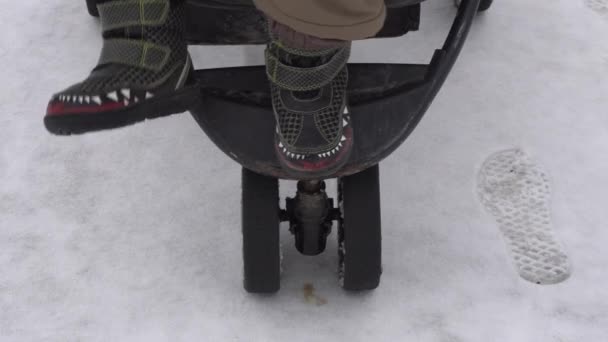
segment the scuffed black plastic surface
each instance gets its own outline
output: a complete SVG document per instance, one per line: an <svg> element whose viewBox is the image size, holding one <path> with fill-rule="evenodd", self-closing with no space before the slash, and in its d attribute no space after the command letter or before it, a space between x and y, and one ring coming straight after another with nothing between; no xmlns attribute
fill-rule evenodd
<svg viewBox="0 0 608 342"><path fill-rule="evenodd" d="M262 44L266 42L265 23L262 13L255 8L252 0L187 0L187 19L188 23L187 38L190 44L211 45L237 45ZM419 26L420 12L420 2L425 0L386 0L387 10L387 17L384 27L374 38L402 36L408 32L417 30ZM87 8L90 15L99 16L96 6L98 0L86 0Z"/></svg>
<svg viewBox="0 0 608 342"><path fill-rule="evenodd" d="M260 173L288 179L296 179L284 172L274 154L274 139L275 121L271 108L269 87L266 79L264 66L202 70L196 71L201 87L202 102L190 111L210 138L229 156L245 167ZM423 65L367 64L350 64L349 68L351 76L349 83L349 94L352 123L355 128L355 140L354 149L349 162L341 171L333 176L353 174L377 163L396 148L415 126L420 115L420 100L427 91L424 80L428 67Z"/></svg>
<svg viewBox="0 0 608 342"><path fill-rule="evenodd" d="M187 18L188 24L187 37L190 44L215 45L232 45L265 44L267 37L265 23L262 13L255 8L251 0L216 1L208 0L188 0ZM374 38L402 36L408 32L417 30L419 26L420 12L420 3L410 4L411 0L407 2L396 2L387 7L387 17L384 27Z"/></svg>
<svg viewBox="0 0 608 342"><path fill-rule="evenodd" d="M444 83L462 48L481 0L463 0L443 47L435 52L429 65L387 64L350 64L349 95L352 121L355 128L354 149L350 159L345 167L328 178L352 175L378 163L399 147L416 127ZM269 99L268 84L263 66L203 70L197 71L197 77L201 85L201 103L190 111L200 126L219 148L244 167L261 174L288 179L296 179L281 168L274 154L274 139L275 123Z"/></svg>

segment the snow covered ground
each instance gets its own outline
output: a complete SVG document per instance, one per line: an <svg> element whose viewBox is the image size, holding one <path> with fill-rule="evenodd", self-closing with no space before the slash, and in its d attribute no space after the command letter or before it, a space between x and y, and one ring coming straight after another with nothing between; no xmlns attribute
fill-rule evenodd
<svg viewBox="0 0 608 342"><path fill-rule="evenodd" d="M428 114L406 144L382 164L384 244L384 273L381 285L374 293L346 294L338 286L335 241L321 257L309 258L297 254L286 229L282 235L285 258L281 292L272 297L246 295L241 286L239 167L214 147L188 114L153 121L120 130L73 137L56 137L46 133L41 120L50 94L82 78L95 63L101 43L98 22L86 14L84 0L24 1L0 0L0 60L2 80L0 101L0 342L53 341L429 341L608 342L608 209L608 2L604 0L496 0L493 9L476 20L460 60ZM477 172L486 157L498 150L520 146L549 172L553 188L553 217L557 235L565 245L573 267L572 277L552 287L534 285L519 278L496 223L482 208L475 193ZM428 62L433 49L441 45L455 11L450 0L431 0L423 5L422 31L399 39L358 42L354 49L354 62ZM191 48L198 68L262 63L261 48ZM294 184L285 184L283 195L291 194Z"/></svg>

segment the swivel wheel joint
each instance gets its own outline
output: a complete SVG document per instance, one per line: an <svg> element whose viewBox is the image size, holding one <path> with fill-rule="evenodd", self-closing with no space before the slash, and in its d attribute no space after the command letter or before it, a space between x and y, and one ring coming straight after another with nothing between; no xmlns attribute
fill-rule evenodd
<svg viewBox="0 0 608 342"><path fill-rule="evenodd" d="M298 251L304 255L312 256L320 254L325 251L327 238L331 231L332 224L333 200L328 197L325 191L325 182L321 181L299 181L297 186L298 190L294 198L287 198L286 205L287 212L290 224L290 231L295 235L295 244Z"/></svg>

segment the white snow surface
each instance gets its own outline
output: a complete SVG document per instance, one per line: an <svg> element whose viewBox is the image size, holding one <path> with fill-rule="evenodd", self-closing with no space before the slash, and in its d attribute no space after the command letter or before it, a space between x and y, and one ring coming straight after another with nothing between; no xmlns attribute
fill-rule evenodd
<svg viewBox="0 0 608 342"><path fill-rule="evenodd" d="M312 258L299 255L287 230L283 228L284 268L281 291L275 296L248 295L241 287L240 168L213 145L188 114L155 120L124 129L72 137L53 137L43 128L42 119L50 95L83 78L96 62L101 44L98 22L87 15L84 0L22 1L0 0L0 60L2 80L0 101L0 342L55 341L429 341L608 342L608 209L608 19L605 0L496 0L492 10L477 18L459 61L427 115L407 142L381 165L385 270L378 290L361 294L344 293L338 285L335 230L326 254ZM481 206L475 194L475 178L480 165L492 152L515 147L522 148L543 166L551 178L553 193L552 215L556 233L564 243L574 268L571 278L555 286L536 286L518 277L498 227ZM429 62L433 49L441 46L455 12L451 0L430 0L423 5L422 30L397 39L356 42L353 62ZM262 64L262 47L191 47L197 68ZM295 186L286 182L282 193L289 196Z"/></svg>

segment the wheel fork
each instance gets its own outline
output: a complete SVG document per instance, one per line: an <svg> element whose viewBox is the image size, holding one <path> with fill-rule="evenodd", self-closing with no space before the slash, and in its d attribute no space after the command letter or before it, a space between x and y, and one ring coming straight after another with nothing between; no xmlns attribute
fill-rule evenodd
<svg viewBox="0 0 608 342"><path fill-rule="evenodd" d="M286 211L284 212L283 219L290 222L290 230L295 236L295 244L298 251L302 254L312 256L320 254L325 250L327 237L331 233L332 222L336 218L336 211L333 206L333 199L329 198L325 190L326 186L324 181L312 180L307 181L299 181L297 185L297 192L295 198L287 198L286 203Z"/></svg>

